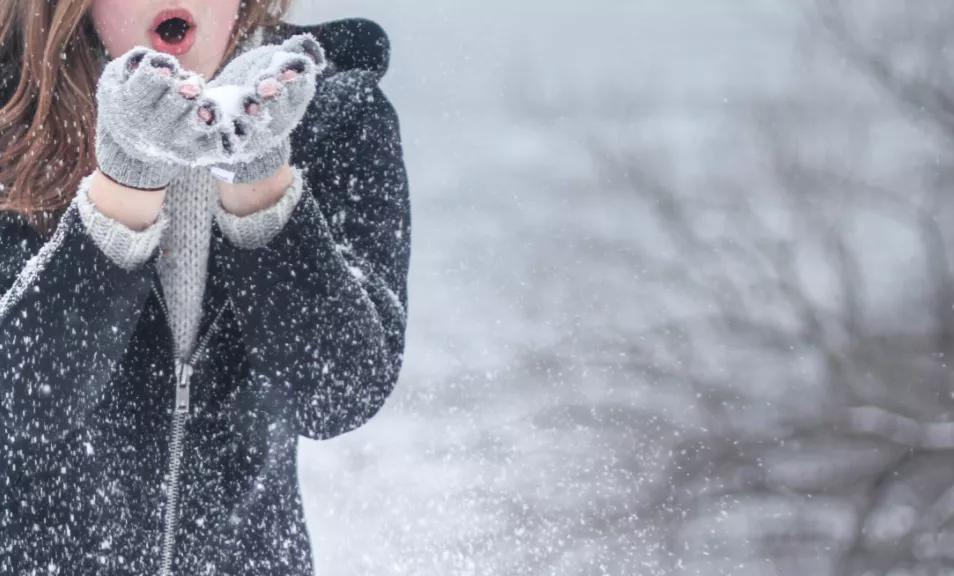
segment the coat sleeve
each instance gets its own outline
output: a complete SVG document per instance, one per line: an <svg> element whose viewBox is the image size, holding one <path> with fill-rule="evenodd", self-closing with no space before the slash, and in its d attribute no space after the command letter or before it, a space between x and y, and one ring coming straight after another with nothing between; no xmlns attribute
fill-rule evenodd
<svg viewBox="0 0 954 576"><path fill-rule="evenodd" d="M58 439L82 426L101 399L112 372L121 358L137 323L151 284L151 265L145 264L127 271L106 256L85 230L75 198L62 215L52 236L43 242L23 218L11 212L0 213L0 435L0 445L40 444Z"/></svg>
<svg viewBox="0 0 954 576"><path fill-rule="evenodd" d="M410 251L410 211L408 187L397 114L376 83L373 88L364 92L363 102L330 134L317 138L320 111L308 112L293 139L293 162L303 191L286 224L263 247L243 248L232 243L226 235L215 234L217 263L223 269L248 352L252 386L265 391L299 434L316 439L332 438L361 426L378 412L394 388L402 363L405 338L407 298L406 286Z"/></svg>

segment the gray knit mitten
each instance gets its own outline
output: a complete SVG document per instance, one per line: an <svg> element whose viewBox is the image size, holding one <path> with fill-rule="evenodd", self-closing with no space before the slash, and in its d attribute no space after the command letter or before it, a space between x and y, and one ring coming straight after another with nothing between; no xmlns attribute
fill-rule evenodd
<svg viewBox="0 0 954 576"><path fill-rule="evenodd" d="M224 129L225 155L211 154L199 160L200 165L208 163L213 174L220 179L235 183L248 183L266 178L287 162L290 155L289 135L299 123L315 93L317 76L326 66L324 51L313 35L306 33L291 37L279 45L268 45L255 48L236 57L207 86L204 96L215 103L225 115Z"/></svg>
<svg viewBox="0 0 954 576"><path fill-rule="evenodd" d="M217 103L204 97L204 83L201 77L182 68L173 56L138 46L107 64L97 85L97 117L96 156L100 171L120 184L139 189L162 189L185 167L201 156L221 153L225 147L221 134L225 117Z"/></svg>

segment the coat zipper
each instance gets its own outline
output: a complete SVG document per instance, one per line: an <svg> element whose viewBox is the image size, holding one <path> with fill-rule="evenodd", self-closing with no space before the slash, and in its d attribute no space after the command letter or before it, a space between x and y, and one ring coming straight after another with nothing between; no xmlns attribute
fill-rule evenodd
<svg viewBox="0 0 954 576"><path fill-rule="evenodd" d="M175 401L169 450L170 456L168 472L169 486L164 513L164 525L162 553L159 576L171 576L171 569L175 540L175 531L178 519L177 510L180 469L186 420L189 414L190 400L190 386L195 364L205 350L222 314L229 303L230 299L219 308L213 321L187 361L174 351L173 357L175 370ZM167 324L172 332L172 328L165 302L154 281L152 289L158 300Z"/></svg>

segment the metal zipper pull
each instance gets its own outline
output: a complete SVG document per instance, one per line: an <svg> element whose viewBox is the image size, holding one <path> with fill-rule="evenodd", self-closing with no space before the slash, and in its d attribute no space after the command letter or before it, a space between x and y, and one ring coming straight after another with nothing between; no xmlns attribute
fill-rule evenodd
<svg viewBox="0 0 954 576"><path fill-rule="evenodd" d="M175 408L176 412L185 413L189 411L190 395L190 382L193 371L192 365L178 358L175 359L176 381Z"/></svg>

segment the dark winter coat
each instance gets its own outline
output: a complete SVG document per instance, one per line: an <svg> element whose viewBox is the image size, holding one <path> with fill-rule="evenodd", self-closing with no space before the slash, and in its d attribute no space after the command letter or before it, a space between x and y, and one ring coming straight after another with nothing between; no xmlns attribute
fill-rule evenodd
<svg viewBox="0 0 954 576"><path fill-rule="evenodd" d="M64 212L51 239L41 238L13 212L0 216L0 575L159 575L166 554L171 575L294 576L313 574L312 558L296 474L297 436L328 439L355 429L377 413L393 389L401 367L405 328L410 232L408 188L396 112L376 82L388 67L389 45L385 33L373 22L350 18L305 28L284 24L268 32L266 44L309 30L323 45L332 67L319 82L319 94L292 137L292 163L304 169L306 192L285 227L262 249L245 250L232 245L214 225L198 350L187 364L175 362L156 266L158 251L145 265L128 272L106 257L87 234L73 204ZM176 475L176 445L183 448Z"/></svg>

